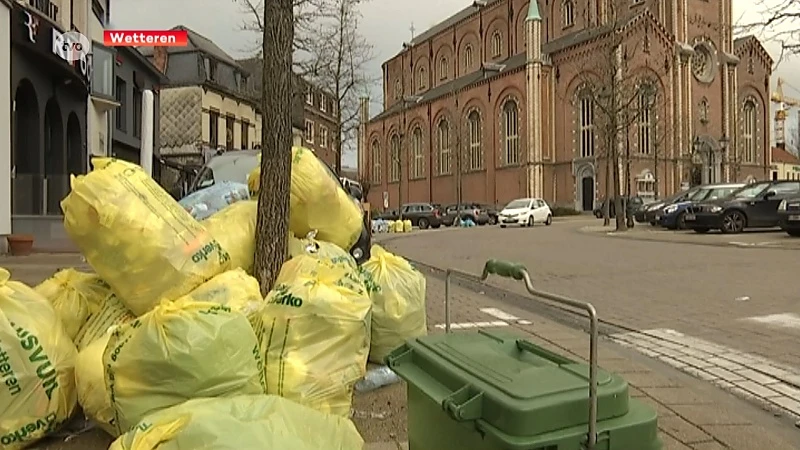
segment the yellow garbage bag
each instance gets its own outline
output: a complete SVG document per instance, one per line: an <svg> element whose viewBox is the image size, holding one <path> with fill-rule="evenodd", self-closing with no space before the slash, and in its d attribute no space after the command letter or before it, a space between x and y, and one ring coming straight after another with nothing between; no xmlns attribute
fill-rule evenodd
<svg viewBox="0 0 800 450"><path fill-rule="evenodd" d="M361 265L362 273L367 279L365 283L369 288L373 305L371 327L370 361L385 365L385 358L393 350L409 339L427 334L426 313L426 280L423 274L417 271L408 261L401 257L388 252L378 245L372 245L370 259Z"/></svg>
<svg viewBox="0 0 800 450"><path fill-rule="evenodd" d="M161 298L175 299L187 293L207 279L229 268L229 255L204 227L199 223L137 165L109 158L97 158L93 160L95 170L88 174L71 178L72 191L61 203L66 231L99 276L111 286L114 291L135 315L140 315L152 309Z"/></svg>
<svg viewBox="0 0 800 450"><path fill-rule="evenodd" d="M261 394L265 392L262 363L255 334L244 314L233 310L229 307L210 302L196 302L184 297L173 302L165 300L155 309L133 321L114 328L104 354L105 380L115 413L114 424L120 434L129 430L147 415L193 398L230 396L248 394Z"/></svg>
<svg viewBox="0 0 800 450"><path fill-rule="evenodd" d="M105 431L113 436L118 436L118 431L114 423L115 415L110 396L105 384L105 373L103 363L103 355L110 338L110 333L106 333L78 353L75 368L75 374L78 401L86 417L94 422Z"/></svg>
<svg viewBox="0 0 800 450"><path fill-rule="evenodd" d="M277 396L255 395L244 395L230 398L195 399L148 416L133 429L115 441L108 450L184 450L188 449L239 450L261 449L268 450L361 450L365 444L350 419L324 414Z"/></svg>
<svg viewBox="0 0 800 450"><path fill-rule="evenodd" d="M412 222L409 220L404 220L403 223L403 232L411 232L413 228L412 226Z"/></svg>
<svg viewBox="0 0 800 450"><path fill-rule="evenodd" d="M230 307L234 311L240 312L248 316L257 312L263 302L258 281L241 269L227 271L202 284L183 298L196 302L211 302Z"/></svg>
<svg viewBox="0 0 800 450"><path fill-rule="evenodd" d="M393 227L394 227L393 232L396 233L403 233L404 231L404 222L401 220L399 220L394 222Z"/></svg>
<svg viewBox="0 0 800 450"><path fill-rule="evenodd" d="M230 268L241 268L251 274L254 262L257 209L257 200L244 200L232 204L206 219L200 222L230 255Z"/></svg>
<svg viewBox="0 0 800 450"><path fill-rule="evenodd" d="M33 289L46 298L51 302L69 337L73 340L90 316L98 312L102 303L112 292L109 286L96 274L81 272L73 268L69 268L58 271Z"/></svg>
<svg viewBox="0 0 800 450"><path fill-rule="evenodd" d="M110 295L103 301L99 311L91 316L86 323L81 328L74 340L79 352L83 350L92 343L106 334L111 327L132 321L136 318L124 304L119 299L116 295Z"/></svg>
<svg viewBox="0 0 800 450"><path fill-rule="evenodd" d="M268 394L282 396L325 413L347 416L350 412L353 384L365 374L369 345L369 332L371 303L365 288L357 273L349 270L344 265L330 265L310 255L299 255L284 264L276 281L276 286L268 295L253 325L261 343Z"/></svg>
<svg viewBox="0 0 800 450"><path fill-rule="evenodd" d="M310 149L299 147L292 147L292 158L290 200L290 216L289 229L295 236L305 236L312 231L317 231L317 239L335 244L343 249L348 250L356 243L361 233L363 214L358 202L348 195L341 186L340 181ZM252 193L259 190L260 164L248 175L248 184Z"/></svg>
<svg viewBox="0 0 800 450"><path fill-rule="evenodd" d="M76 350L59 319L53 307L42 295L20 282L10 281L10 272L0 267L0 447L4 450L15 450L24 448L53 431L70 417L77 405L74 374Z"/></svg>
<svg viewBox="0 0 800 450"><path fill-rule="evenodd" d="M304 238L298 238L293 235L289 236L289 259L302 254L310 255L333 264L344 264L352 270L357 270L358 266L354 258L346 251L334 244L318 240L313 237L313 232Z"/></svg>

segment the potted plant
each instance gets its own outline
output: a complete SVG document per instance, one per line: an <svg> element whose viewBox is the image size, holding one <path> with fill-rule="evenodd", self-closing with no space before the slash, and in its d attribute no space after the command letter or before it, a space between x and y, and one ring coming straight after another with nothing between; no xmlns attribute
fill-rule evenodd
<svg viewBox="0 0 800 450"><path fill-rule="evenodd" d="M34 240L34 236L30 234L10 234L7 238L9 253L14 256L26 256L31 254Z"/></svg>

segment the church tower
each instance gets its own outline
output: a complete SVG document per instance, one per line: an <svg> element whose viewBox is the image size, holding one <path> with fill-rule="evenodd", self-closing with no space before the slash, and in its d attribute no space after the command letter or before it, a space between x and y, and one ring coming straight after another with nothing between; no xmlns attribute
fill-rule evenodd
<svg viewBox="0 0 800 450"><path fill-rule="evenodd" d="M525 22L526 56L526 91L527 147L525 165L527 186L526 191L528 197L543 197L542 123L542 55L541 50L542 46L541 31L542 19L539 11L538 0L531 0Z"/></svg>

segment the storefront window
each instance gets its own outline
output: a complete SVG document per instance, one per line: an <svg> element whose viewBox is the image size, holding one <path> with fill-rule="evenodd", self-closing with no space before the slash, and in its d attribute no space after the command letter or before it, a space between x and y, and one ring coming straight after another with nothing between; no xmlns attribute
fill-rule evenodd
<svg viewBox="0 0 800 450"><path fill-rule="evenodd" d="M113 99L115 95L114 83L115 75L115 51L94 41L92 52L93 59L92 63L93 67L92 80L92 94L95 95Z"/></svg>

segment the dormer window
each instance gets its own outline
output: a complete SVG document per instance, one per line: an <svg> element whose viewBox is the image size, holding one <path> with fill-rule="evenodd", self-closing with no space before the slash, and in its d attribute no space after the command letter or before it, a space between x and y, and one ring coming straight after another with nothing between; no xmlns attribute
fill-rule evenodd
<svg viewBox="0 0 800 450"><path fill-rule="evenodd" d="M323 112L327 112L327 102L324 94L320 93L320 110Z"/></svg>
<svg viewBox="0 0 800 450"><path fill-rule="evenodd" d="M306 103L309 105L313 105L313 96L314 94L312 88L309 86L308 85L306 96Z"/></svg>
<svg viewBox="0 0 800 450"><path fill-rule="evenodd" d="M242 89L242 74L239 72L235 72L234 76L237 89L240 90Z"/></svg>
<svg viewBox="0 0 800 450"><path fill-rule="evenodd" d="M206 75L206 80L211 81L217 81L217 62L207 56L204 60L204 63Z"/></svg>

